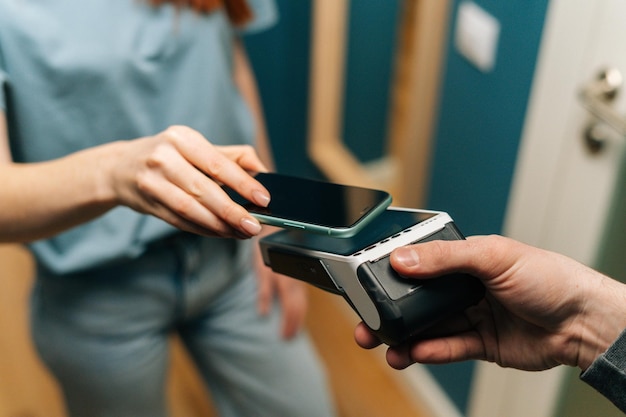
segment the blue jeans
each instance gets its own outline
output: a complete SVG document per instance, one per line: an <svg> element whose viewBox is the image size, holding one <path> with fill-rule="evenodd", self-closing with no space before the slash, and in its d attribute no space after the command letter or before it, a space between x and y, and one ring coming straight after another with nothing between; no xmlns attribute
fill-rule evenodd
<svg viewBox="0 0 626 417"><path fill-rule="evenodd" d="M137 259L126 263L68 276L51 276L43 272L39 274L32 296L32 329L36 346L42 358L60 383L70 415L74 417L159 417L167 415L164 392L168 357L168 339L172 332L178 333L191 355L211 392L220 416L317 417L334 415L323 370L305 333L290 341L282 340L279 333L280 311L276 307L269 316L259 317L256 308L256 280L250 264L250 245L239 242L183 235L155 245L148 253Z"/></svg>

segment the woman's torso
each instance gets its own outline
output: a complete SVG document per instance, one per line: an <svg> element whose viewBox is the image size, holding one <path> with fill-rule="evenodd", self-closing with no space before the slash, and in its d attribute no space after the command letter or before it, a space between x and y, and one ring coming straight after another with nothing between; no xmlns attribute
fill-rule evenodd
<svg viewBox="0 0 626 417"><path fill-rule="evenodd" d="M155 8L137 0L40 1L0 0L0 80L6 79L2 103L6 109L12 153L17 162L30 162L51 159L114 140L129 139L155 134L174 124L187 125L201 132L215 144L252 143L254 134L253 121L231 79L234 32L222 10L201 16L184 9L178 10L170 6ZM39 263L58 274L139 256L148 244L174 232L173 228L159 220L120 206L97 219L50 239L34 242L31 246ZM273 21L273 9L258 1L251 2L257 14L269 24Z"/></svg>

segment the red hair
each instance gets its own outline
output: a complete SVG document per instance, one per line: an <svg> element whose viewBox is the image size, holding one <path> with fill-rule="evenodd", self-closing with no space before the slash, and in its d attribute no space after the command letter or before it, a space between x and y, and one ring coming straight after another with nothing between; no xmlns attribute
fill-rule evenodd
<svg viewBox="0 0 626 417"><path fill-rule="evenodd" d="M148 0L150 4L157 6L166 3L171 3L180 7L188 7L199 13L209 13L221 7L225 8L229 18L234 25L241 25L249 21L253 16L249 6L245 0Z"/></svg>

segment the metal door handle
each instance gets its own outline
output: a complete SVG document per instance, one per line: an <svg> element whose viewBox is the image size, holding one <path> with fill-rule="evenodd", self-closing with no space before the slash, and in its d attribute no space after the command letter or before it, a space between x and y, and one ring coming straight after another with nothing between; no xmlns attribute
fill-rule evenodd
<svg viewBox="0 0 626 417"><path fill-rule="evenodd" d="M601 150L605 141L604 134L597 134L603 130L599 128L600 123L610 127L623 137L626 137L626 118L618 113L611 105L622 88L624 81L621 72L615 68L609 68L599 72L597 77L583 88L579 91L579 97L584 107L598 119L590 123L585 130L585 137L586 143L590 151L594 153Z"/></svg>

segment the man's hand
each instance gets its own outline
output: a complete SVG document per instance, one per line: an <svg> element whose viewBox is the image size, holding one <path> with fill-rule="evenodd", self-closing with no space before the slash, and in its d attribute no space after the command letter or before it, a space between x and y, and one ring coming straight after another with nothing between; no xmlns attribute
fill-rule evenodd
<svg viewBox="0 0 626 417"><path fill-rule="evenodd" d="M473 237L465 241L435 241L396 249L391 255L391 265L401 275L409 279L426 279L454 272L468 273L482 280L487 290L485 299L461 314L435 325L424 338L387 350L387 360L392 367L402 369L416 362L437 364L476 359L494 362L502 366L526 370L543 370L562 364L578 366L583 370L612 343L626 326L626 286L562 255L532 247L500 236ZM380 343L362 322L355 331L355 338L360 347L371 348Z"/></svg>

